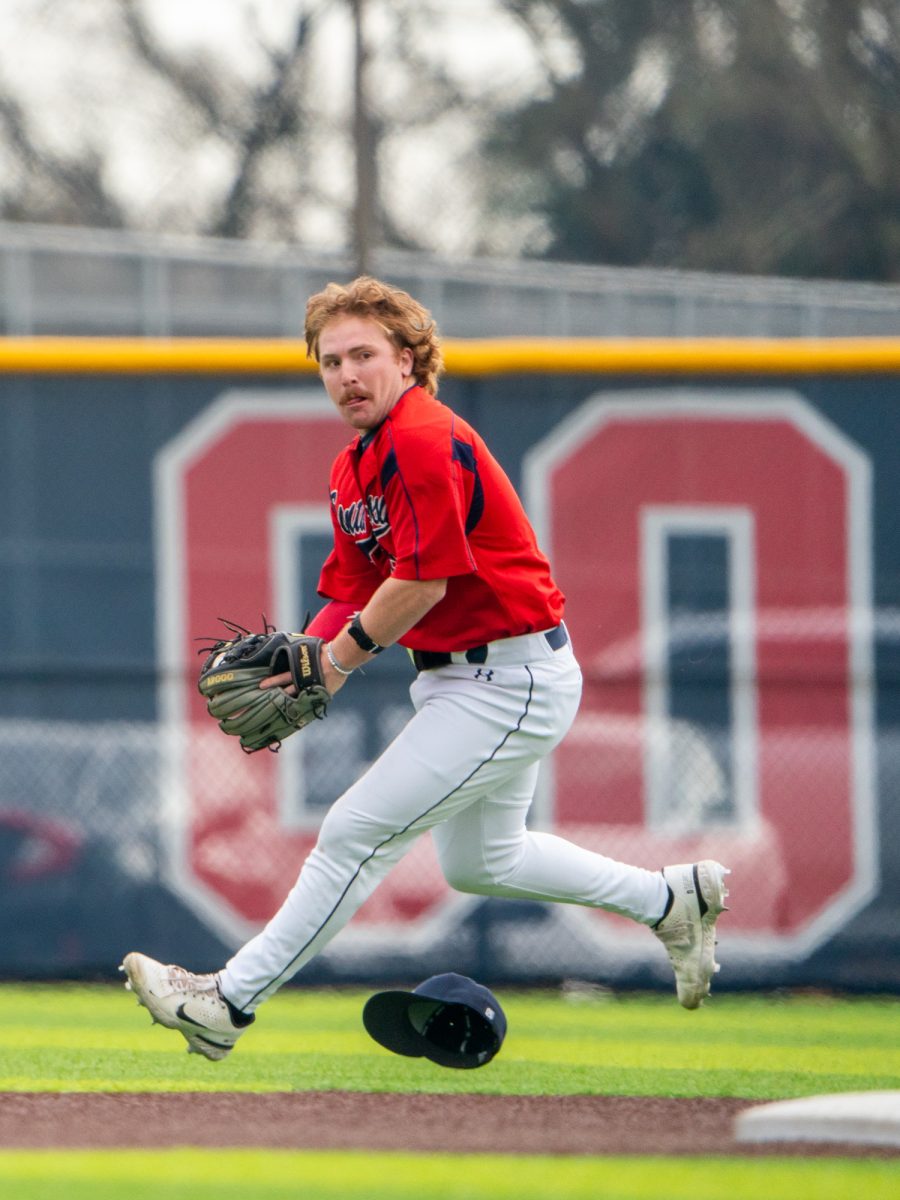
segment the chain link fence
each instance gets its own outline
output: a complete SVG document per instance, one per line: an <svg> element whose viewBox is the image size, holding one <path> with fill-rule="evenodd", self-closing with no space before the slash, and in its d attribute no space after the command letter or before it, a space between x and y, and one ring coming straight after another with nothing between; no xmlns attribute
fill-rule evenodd
<svg viewBox="0 0 900 1200"><path fill-rule="evenodd" d="M416 254L377 253L372 269L418 296L433 311L444 334L453 337L515 336L630 337L812 337L900 335L900 287L519 261L443 261ZM349 278L355 268L346 255L314 255L291 246L227 241L153 238L136 234L0 223L0 332L17 336L36 334L134 336L298 337L307 297L331 280Z"/></svg>

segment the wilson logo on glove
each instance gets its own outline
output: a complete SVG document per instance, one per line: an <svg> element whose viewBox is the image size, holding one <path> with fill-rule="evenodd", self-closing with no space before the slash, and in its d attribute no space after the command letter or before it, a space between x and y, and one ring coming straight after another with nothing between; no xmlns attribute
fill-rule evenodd
<svg viewBox="0 0 900 1200"><path fill-rule="evenodd" d="M308 646L304 645L299 645L298 650L299 666L302 677L306 679L313 675L313 671Z"/></svg>

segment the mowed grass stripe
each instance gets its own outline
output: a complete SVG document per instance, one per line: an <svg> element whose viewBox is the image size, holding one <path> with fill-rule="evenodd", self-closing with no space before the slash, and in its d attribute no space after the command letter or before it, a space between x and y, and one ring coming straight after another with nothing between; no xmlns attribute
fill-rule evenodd
<svg viewBox="0 0 900 1200"><path fill-rule="evenodd" d="M858 1194L869 1200L894 1200L899 1177L890 1161L864 1160L620 1158L381 1154L269 1151L180 1151L0 1153L0 1188L16 1200L120 1200L124 1193L132 1200L245 1200L286 1200L301 1195L307 1200L495 1200L631 1200L696 1200L698 1195L714 1200L789 1200L842 1200Z"/></svg>
<svg viewBox="0 0 900 1200"><path fill-rule="evenodd" d="M660 1036L658 1029L649 1033L646 1028L640 1040L621 1034L616 1040L548 1036L545 1028L539 1037L515 1027L504 1052L504 1062L557 1063L598 1067L665 1067L671 1069L718 1069L726 1053L733 1069L755 1069L762 1047L776 1045L779 1050L779 1069L786 1074L798 1070L824 1074L900 1074L900 1046L876 1042L861 1044L818 1044L788 1045L755 1040L749 1044L737 1038L708 1040L696 1037ZM33 1027L0 1027L0 1049L5 1054L40 1049L70 1051L74 1041L83 1052L147 1051L152 1054L165 1047L180 1049L180 1042L156 1029L145 1029L141 1023L135 1031L91 1029L76 1026L45 1029ZM334 1057L365 1056L373 1046L366 1033L271 1029L261 1026L246 1052L261 1056L312 1053Z"/></svg>
<svg viewBox="0 0 900 1200"><path fill-rule="evenodd" d="M698 1013L685 1013L668 994L577 995L570 997L556 993L499 990L505 1008L521 1033L541 1033L551 1019L556 1037L615 1039L629 1033L642 1036L650 1013L655 1031L678 1032L704 1040L730 1036L737 1029L743 1041L815 1042L837 1029L855 1045L879 1040L900 1009L900 998L849 998L723 994L713 996ZM62 1027L134 1029L135 1001L120 985L42 985L0 984L0 1014L5 1029L14 1026ZM369 991L285 989L263 1009L267 1028L331 1030L343 1032L359 1018ZM715 1022L705 1020L715 1013Z"/></svg>
<svg viewBox="0 0 900 1200"><path fill-rule="evenodd" d="M493 1075L490 1081L455 1080L411 1071L401 1077L383 1075L367 1069L364 1076L329 1070L328 1064L287 1065L276 1075L255 1074L253 1078L224 1076L206 1077L164 1069L145 1074L134 1072L126 1079L111 1073L80 1077L72 1075L0 1075L0 1092L60 1092L103 1093L239 1092L350 1091L367 1093L521 1095L579 1095L693 1097L732 1097L761 1101L827 1093L869 1090L897 1090L900 1083L895 1076L828 1075L799 1077L775 1072L693 1071L563 1069L556 1072Z"/></svg>
<svg viewBox="0 0 900 1200"><path fill-rule="evenodd" d="M685 1013L668 995L626 994L614 999L567 999L556 992L514 993L504 994L504 1005L522 1033L543 1032L551 1022L556 1036L582 1038L586 1033L600 1038L632 1033L642 1036L648 1032L647 1019L652 1016L652 1031L678 1031L704 1040L738 1030L745 1039L758 1036L792 1040L799 1035L814 1040L839 1028L844 1035L865 1040L881 1038L900 1008L900 1000L894 997L868 1000L800 997L776 998L752 994L715 996L697 1013ZM0 1014L4 1027L14 1026L98 1028L106 1031L117 1027L131 1032L147 1014L123 988L113 985L38 985L0 984ZM266 1028L346 1032L348 1024L359 1026L361 1009L369 991L286 989L263 1009ZM713 1014L716 1019L703 1024Z"/></svg>

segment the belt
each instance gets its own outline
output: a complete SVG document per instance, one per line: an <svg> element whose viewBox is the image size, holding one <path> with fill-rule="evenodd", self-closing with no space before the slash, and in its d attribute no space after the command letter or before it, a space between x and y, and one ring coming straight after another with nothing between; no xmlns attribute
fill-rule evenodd
<svg viewBox="0 0 900 1200"><path fill-rule="evenodd" d="M412 651L413 662L418 671L435 669L460 661L460 655L467 662L473 664L483 664L489 661L491 644L483 644L458 652L416 650ZM568 637L564 624L543 633L543 637L553 651L560 649L568 643ZM505 643L502 640L495 645L501 646Z"/></svg>

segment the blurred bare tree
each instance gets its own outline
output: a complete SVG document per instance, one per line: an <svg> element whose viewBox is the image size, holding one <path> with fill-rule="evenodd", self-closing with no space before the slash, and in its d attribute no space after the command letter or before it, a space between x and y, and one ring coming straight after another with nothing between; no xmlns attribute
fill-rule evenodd
<svg viewBox="0 0 900 1200"><path fill-rule="evenodd" d="M206 223L205 231L215 236L240 238L249 234L258 220L278 227L285 198L265 183L267 168L275 156L293 153L297 155L290 202L295 205L307 191L315 191L313 171L303 170L303 133L307 116L302 89L302 76L310 41L311 15L303 9L297 15L291 37L283 47L261 46L268 62L262 84L240 84L233 75L227 77L210 57L186 58L165 47L148 22L145 6L137 0L120 0L121 19L129 50L174 92L186 118L200 133L213 136L229 147L233 161L232 175Z"/></svg>
<svg viewBox="0 0 900 1200"><path fill-rule="evenodd" d="M214 29L204 41L184 44L163 36L152 0L82 0L77 7L27 0L18 7L68 45L69 90L44 121L37 120L33 90L49 77L13 71L14 37L0 43L0 218L300 242L355 250L363 262L374 244L469 256L494 254L753 273L900 280L900 4L895 0L513 0L294 0L282 6L278 36L253 26L254 0L231 7L245 15L251 71L229 56ZM123 184L123 142L131 175Z"/></svg>
<svg viewBox="0 0 900 1200"><path fill-rule="evenodd" d="M239 67L214 28L203 42L174 40L159 24L152 0L86 0L65 9L44 0L24 0L18 34L41 35L64 70L56 85L61 98L48 120L33 116L43 86L31 74L12 81L15 38L0 39L0 219L291 241L326 240L329 249L354 246L362 263L375 243L420 245L398 214L396 185L377 186L380 147L415 136L428 143L428 128L459 104L458 90L440 65L420 52L403 20L422 17L415 0L292 0L283 6L280 37L264 33L254 19L254 0L233 7L243 17L248 67ZM130 160L145 156L126 191L115 167L127 136Z"/></svg>
<svg viewBox="0 0 900 1200"><path fill-rule="evenodd" d="M126 222L123 210L106 188L103 177L104 159L99 147L89 146L75 152L55 148L45 142L30 121L26 103L0 82L0 145L4 162L3 180L0 184L0 217L7 220L23 220L73 224L83 223L114 228L123 226Z"/></svg>

